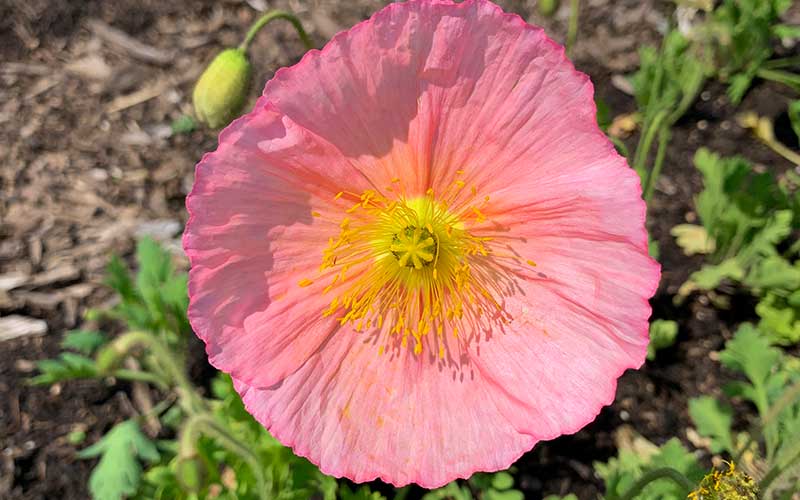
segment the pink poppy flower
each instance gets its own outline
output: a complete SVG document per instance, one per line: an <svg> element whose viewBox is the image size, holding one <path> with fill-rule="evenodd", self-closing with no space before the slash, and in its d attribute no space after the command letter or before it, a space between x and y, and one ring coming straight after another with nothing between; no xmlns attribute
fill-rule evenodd
<svg viewBox="0 0 800 500"><path fill-rule="evenodd" d="M580 430L614 399L617 377L644 362L648 340L649 299L658 285L659 267L648 255L640 181L597 127L591 82L566 59L562 49L537 28L483 0L394 3L305 57L297 65L277 71L252 112L232 123L220 136L218 149L201 160L187 205L190 215L183 242L191 263L189 317L214 366L231 374L248 410L277 438L329 474L360 482L379 478L398 486L413 482L432 488L475 472L504 469L537 442Z"/></svg>

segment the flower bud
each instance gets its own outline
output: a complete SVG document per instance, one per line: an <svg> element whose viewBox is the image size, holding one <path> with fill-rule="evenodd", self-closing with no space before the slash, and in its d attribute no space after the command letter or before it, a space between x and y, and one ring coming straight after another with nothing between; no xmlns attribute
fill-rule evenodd
<svg viewBox="0 0 800 500"><path fill-rule="evenodd" d="M212 128L219 128L225 126L237 117L246 99L251 73L251 66L243 49L225 49L214 58L200 77L193 92L193 104L198 120L205 123Z"/></svg>
<svg viewBox="0 0 800 500"><path fill-rule="evenodd" d="M538 9L541 15L548 17L552 16L558 8L559 4L559 0L539 0L538 5Z"/></svg>

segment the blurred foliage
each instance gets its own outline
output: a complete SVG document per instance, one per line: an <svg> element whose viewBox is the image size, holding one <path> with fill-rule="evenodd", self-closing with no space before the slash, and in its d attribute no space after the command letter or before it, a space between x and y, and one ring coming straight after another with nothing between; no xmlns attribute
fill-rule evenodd
<svg viewBox="0 0 800 500"><path fill-rule="evenodd" d="M648 347L647 359L653 361L656 357L656 351L665 348L672 346L675 342L678 332L678 326L677 322L670 320L656 319L650 324L649 333L650 340Z"/></svg>
<svg viewBox="0 0 800 500"><path fill-rule="evenodd" d="M647 473L666 467L675 470L693 482L699 482L703 476L703 470L700 466L696 457L683 446L677 438L672 438L662 446L649 452L643 452L632 449L620 449L618 456L612 458L606 463L596 462L594 466L597 473L604 481L606 489L605 500L621 500L637 481L641 477ZM670 500L685 499L688 492L672 480L665 478L660 478L649 483L642 491L638 498L645 498L649 500Z"/></svg>
<svg viewBox="0 0 800 500"><path fill-rule="evenodd" d="M40 373L31 380L37 384L51 384L77 378L106 378L145 382L167 392L151 414L161 420L163 439L153 440L142 432L140 424L147 416L117 423L97 442L78 453L79 458L100 458L90 477L89 487L94 500L115 500L125 498L156 500L190 500L208 498L224 500L253 499L304 500L309 498L355 500L379 500L385 498L365 485L354 490L321 473L318 468L279 443L246 410L228 375L220 374L211 382L211 397L205 398L182 376L188 328L186 313L186 274L175 272L170 254L151 240L144 239L137 246L138 271L134 274L116 257L111 260L107 282L119 295L120 301L109 311L93 311L95 317L110 317L121 321L132 331L112 339L102 332L78 330L66 333L62 348L77 352L62 352L58 358L38 362ZM476 474L468 480L455 482L426 494L425 500L523 500L523 494L514 488L514 477L506 471L493 474ZM119 369L121 358L136 356L141 370ZM70 439L75 445L84 441L86 434ZM400 500L408 489L400 489L394 497Z"/></svg>
<svg viewBox="0 0 800 500"><path fill-rule="evenodd" d="M720 362L728 369L744 375L745 379L725 385L724 392L729 398L748 402L756 408L758 419L749 430L738 432L734 430L734 411L729 403L710 396L702 396L691 400L689 405L690 415L700 435L708 439L710 451L727 455L751 471L760 471L760 488L765 498L789 498L800 480L800 435L797 431L800 427L800 358L793 357L770 345L769 336L751 324L743 324L720 354Z"/></svg>
<svg viewBox="0 0 800 500"><path fill-rule="evenodd" d="M770 171L757 172L748 161L741 157L724 158L701 147L695 155L694 162L703 177L704 188L694 203L702 225L684 224L673 229L677 244L688 254L697 253L701 247L706 255L706 262L699 271L694 272L679 292L679 299L696 290L713 290L725 281L740 283L759 299L756 312L761 319L760 325L772 341L783 345L800 342L800 246L791 243L793 233L800 225L797 206L800 201L800 192L795 184L786 178L779 182Z"/></svg>
<svg viewBox="0 0 800 500"><path fill-rule="evenodd" d="M728 84L728 95L734 104L738 104L742 99L756 77L775 80L800 89L800 80L794 74L771 68L769 62L773 55L776 38L796 38L800 33L796 28L780 24L780 16L792 5L792 0L723 0L708 16L705 22L701 24L692 35L701 46L709 68L719 80Z"/></svg>

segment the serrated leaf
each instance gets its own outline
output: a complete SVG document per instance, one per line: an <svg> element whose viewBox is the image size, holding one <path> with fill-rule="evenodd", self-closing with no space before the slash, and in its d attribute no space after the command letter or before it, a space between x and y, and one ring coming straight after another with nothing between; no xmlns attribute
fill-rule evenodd
<svg viewBox="0 0 800 500"><path fill-rule="evenodd" d="M136 296L135 285L127 267L121 259L114 254L111 258L106 270L107 275L105 281L106 284L117 292L121 296L123 300L134 300Z"/></svg>
<svg viewBox="0 0 800 500"><path fill-rule="evenodd" d="M71 349L86 355L92 354L97 348L106 343L107 339L101 332L81 330L74 330L66 333L64 338L61 343L61 347L65 349Z"/></svg>
<svg viewBox="0 0 800 500"><path fill-rule="evenodd" d="M733 419L733 412L731 407L709 396L704 396L689 400L689 412L698 432L702 435L711 439L710 449L714 454L724 451L730 453L734 452L734 439L731 430Z"/></svg>
<svg viewBox="0 0 800 500"><path fill-rule="evenodd" d="M704 290L713 290L725 279L739 280L743 279L745 275L745 271L740 263L737 259L733 258L724 261L717 265L711 265L707 264L690 276L690 282L697 288Z"/></svg>
<svg viewBox="0 0 800 500"><path fill-rule="evenodd" d="M781 345L792 345L800 342L800 306L793 305L791 301L774 292L769 291L756 306L756 312L761 319L758 326L761 331L774 343Z"/></svg>
<svg viewBox="0 0 800 500"><path fill-rule="evenodd" d="M89 488L94 500L118 500L135 494L141 480L142 468L139 459L149 462L157 462L160 456L156 447L140 430L138 424L131 419L114 426L100 441L78 453L78 458L89 458L100 456L100 460L90 476Z"/></svg>
<svg viewBox="0 0 800 500"><path fill-rule="evenodd" d="M800 266L796 264L792 265L789 261L777 255L773 255L760 260L750 269L744 281L746 285L752 288L796 290L800 289Z"/></svg>
<svg viewBox="0 0 800 500"><path fill-rule="evenodd" d="M770 345L768 340L751 324L744 324L739 327L733 339L727 342L725 348L720 354L720 360L723 365L730 369L744 373L753 385L764 386L771 372L777 365L781 357L780 351Z"/></svg>
<svg viewBox="0 0 800 500"><path fill-rule="evenodd" d="M74 353L66 352L55 359L47 359L36 362L36 366L40 374L31 379L31 383L37 385L50 385L57 382L74 379L89 378L95 377L97 373L96 365L94 360Z"/></svg>

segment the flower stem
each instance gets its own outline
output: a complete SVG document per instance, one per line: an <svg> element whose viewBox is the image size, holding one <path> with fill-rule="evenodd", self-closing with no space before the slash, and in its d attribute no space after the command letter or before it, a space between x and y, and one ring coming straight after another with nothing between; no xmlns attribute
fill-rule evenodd
<svg viewBox="0 0 800 500"><path fill-rule="evenodd" d="M783 70L775 69L768 69L762 68L757 72L757 76L763 79L777 82L788 86L799 92L800 90L800 75Z"/></svg>
<svg viewBox="0 0 800 500"><path fill-rule="evenodd" d="M568 24L568 29L566 41L566 51L568 56L572 57L572 51L576 42L577 36L579 17L580 0L570 0L570 12Z"/></svg>
<svg viewBox="0 0 800 500"><path fill-rule="evenodd" d="M762 66L762 68L767 69L777 69L799 65L800 65L800 56L794 56L790 57L774 59L765 62Z"/></svg>
<svg viewBox="0 0 800 500"><path fill-rule="evenodd" d="M643 197L646 203L649 203L654 192L656 183L660 175L665 157L667 147L671 134L669 127L663 127L659 132L659 139L655 161L654 165L652 170L648 172L647 181L645 184L643 191Z"/></svg>
<svg viewBox="0 0 800 500"><path fill-rule="evenodd" d="M151 384L162 390L167 389L167 385L161 378L154 374L147 372L137 370L123 369L119 369L110 374L113 377L124 380L143 382Z"/></svg>
<svg viewBox="0 0 800 500"><path fill-rule="evenodd" d="M670 479L684 489L684 494L688 494L692 490L693 486L691 482L682 474L673 468L665 467L652 470L641 477L626 493L621 496L621 500L633 500L642 492L647 485L656 480L665 478Z"/></svg>
<svg viewBox="0 0 800 500"><path fill-rule="evenodd" d="M740 461L743 455L754 441L758 439L763 435L766 428L788 407L796 402L800 397L800 382L797 382L786 390L780 398L766 413L760 420L753 425L744 444L737 453L734 459L734 463Z"/></svg>
<svg viewBox="0 0 800 500"><path fill-rule="evenodd" d="M298 18L292 14L285 11L277 10L272 10L265 14L253 23L239 47L242 51L247 52L251 43L260 30L266 25L272 21L278 19L284 19L288 21L293 25L304 44L308 50L313 49L313 44L303 27Z"/></svg>
<svg viewBox="0 0 800 500"><path fill-rule="evenodd" d="M99 366L108 368L112 367L135 347L140 346L146 347L154 358L160 368L164 370L170 382L175 383L175 389L181 399L182 406L189 410L200 408L204 406L202 400L183 371L183 367L178 365L178 360L160 340L150 333L143 331L133 331L124 334L117 338L99 353L97 358ZM111 374L117 373L121 370L114 370ZM129 376L132 374L122 371L125 375Z"/></svg>
<svg viewBox="0 0 800 500"><path fill-rule="evenodd" d="M180 441L183 448L193 447L197 440L197 434L202 433L215 439L218 443L231 452L239 456L249 465L256 480L258 498L264 499L269 498L266 484L258 458L248 447L231 434L217 421L209 413L201 412L190 417L183 430Z"/></svg>
<svg viewBox="0 0 800 500"><path fill-rule="evenodd" d="M645 165L651 148L656 135L662 127L662 123L667 117L667 110L660 110L654 117L652 121L646 120L639 143L636 149L633 167L635 171L639 174L641 179L646 179Z"/></svg>

